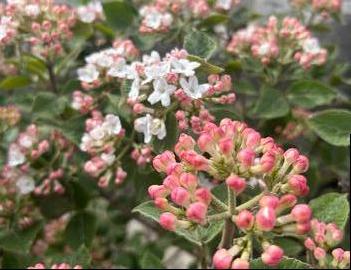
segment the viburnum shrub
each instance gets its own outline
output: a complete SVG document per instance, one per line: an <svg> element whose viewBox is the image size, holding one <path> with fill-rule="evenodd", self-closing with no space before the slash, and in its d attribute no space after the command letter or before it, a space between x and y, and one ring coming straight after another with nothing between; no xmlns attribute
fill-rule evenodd
<svg viewBox="0 0 351 270"><path fill-rule="evenodd" d="M350 267L349 236L349 139L351 119L348 67L342 46L324 34L343 20L342 0L290 1L288 11L274 10L268 14L258 14L249 1L227 0L91 0L58 1L50 0L7 0L0 3L0 264L2 268L55 269L109 268L195 268L236 269L257 268L344 269Z"/></svg>

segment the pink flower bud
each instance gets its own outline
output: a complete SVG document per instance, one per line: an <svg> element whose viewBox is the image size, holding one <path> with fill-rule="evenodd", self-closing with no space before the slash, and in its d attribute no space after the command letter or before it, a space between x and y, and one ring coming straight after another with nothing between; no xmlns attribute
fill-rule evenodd
<svg viewBox="0 0 351 270"><path fill-rule="evenodd" d="M176 187L178 188L173 189L171 193L171 198L173 202L181 206L185 206L189 204L190 200L190 196L189 192L185 189L181 187Z"/></svg>
<svg viewBox="0 0 351 270"><path fill-rule="evenodd" d="M204 203L200 202L196 202L194 203L193 203L187 208L186 215L189 219L197 223L201 224L205 223L206 216L207 212L207 207Z"/></svg>
<svg viewBox="0 0 351 270"><path fill-rule="evenodd" d="M141 103L137 103L135 104L134 104L133 108L133 112L137 114L140 114L144 112L145 106Z"/></svg>
<svg viewBox="0 0 351 270"><path fill-rule="evenodd" d="M153 199L161 197L165 197L169 194L168 193L166 189L163 185L153 185L148 188L148 190L149 196Z"/></svg>
<svg viewBox="0 0 351 270"><path fill-rule="evenodd" d="M226 249L220 249L216 251L213 257L213 264L216 270L217 269L229 269L230 266L233 258L230 254Z"/></svg>
<svg viewBox="0 0 351 270"><path fill-rule="evenodd" d="M293 163L293 169L295 173L303 173L307 171L309 167L309 161L307 157L303 155L300 155L297 160Z"/></svg>
<svg viewBox="0 0 351 270"><path fill-rule="evenodd" d="M170 190L172 190L179 186L180 185L179 182L179 178L174 175L169 175L164 179L163 184L163 186Z"/></svg>
<svg viewBox="0 0 351 270"><path fill-rule="evenodd" d="M315 258L318 260L324 260L326 256L326 251L323 249L319 247L315 248L313 253Z"/></svg>
<svg viewBox="0 0 351 270"><path fill-rule="evenodd" d="M202 202L207 205L209 205L210 204L212 199L212 195L209 189L205 188L200 188L195 191L195 196L198 201Z"/></svg>
<svg viewBox="0 0 351 270"><path fill-rule="evenodd" d="M306 247L308 250L313 251L316 247L316 245L313 240L309 237L304 241L305 248Z"/></svg>
<svg viewBox="0 0 351 270"><path fill-rule="evenodd" d="M332 253L332 254L334 258L337 262L341 262L343 259L344 254L344 250L341 248L337 248L333 250Z"/></svg>
<svg viewBox="0 0 351 270"><path fill-rule="evenodd" d="M252 149L248 148L244 148L237 154L237 158L241 164L245 167L249 167L253 164L255 156L256 156L255 152Z"/></svg>
<svg viewBox="0 0 351 270"><path fill-rule="evenodd" d="M267 207L263 207L257 212L256 217L256 225L259 230L265 231L269 231L273 229L275 225L276 221L276 216L275 211L271 208Z"/></svg>
<svg viewBox="0 0 351 270"><path fill-rule="evenodd" d="M247 230L251 229L254 224L254 218L253 214L250 211L246 210L242 210L235 218L235 223L239 229Z"/></svg>
<svg viewBox="0 0 351 270"><path fill-rule="evenodd" d="M153 160L153 165L156 171L161 172L166 172L169 165L176 162L175 159L175 157L173 153L169 151L166 151L161 154L156 156Z"/></svg>
<svg viewBox="0 0 351 270"><path fill-rule="evenodd" d="M219 148L222 153L226 155L231 154L234 145L233 144L233 139L231 138L224 138L219 141Z"/></svg>
<svg viewBox="0 0 351 270"><path fill-rule="evenodd" d="M232 189L236 194L239 194L245 190L246 186L246 182L244 178L241 178L235 175L231 175L226 179L226 183L228 187Z"/></svg>
<svg viewBox="0 0 351 270"><path fill-rule="evenodd" d="M245 138L245 143L246 147L250 148L254 148L260 143L261 139L261 135L256 131L250 128L246 128L243 132L244 140Z"/></svg>
<svg viewBox="0 0 351 270"><path fill-rule="evenodd" d="M302 235L308 233L311 229L311 224L308 220L308 222L302 223L297 223L296 226L296 232L298 235Z"/></svg>
<svg viewBox="0 0 351 270"><path fill-rule="evenodd" d="M299 196L304 196L308 194L309 190L308 185L307 187L307 182L306 178L302 175L292 175L291 177L290 175L288 182L289 188L294 195Z"/></svg>
<svg viewBox="0 0 351 270"><path fill-rule="evenodd" d="M161 226L165 229L170 231L174 231L176 228L177 217L174 214L167 212L161 214L159 222Z"/></svg>
<svg viewBox="0 0 351 270"><path fill-rule="evenodd" d="M166 198L158 197L159 198L155 198L154 201L155 207L156 207L162 210L166 210L168 206L169 206L168 201Z"/></svg>
<svg viewBox="0 0 351 270"><path fill-rule="evenodd" d="M292 209L291 214L295 221L299 223L304 223L311 220L312 215L312 211L310 207L306 204L298 204Z"/></svg>
<svg viewBox="0 0 351 270"><path fill-rule="evenodd" d="M198 178L194 174L188 173L182 173L180 176L180 184L184 187L190 190L195 190L198 184Z"/></svg>
<svg viewBox="0 0 351 270"><path fill-rule="evenodd" d="M249 269L249 262L247 260L239 258L236 258L233 262L231 268L232 269Z"/></svg>
<svg viewBox="0 0 351 270"><path fill-rule="evenodd" d="M211 151L214 146L213 142L213 138L210 134L206 133L204 133L200 135L197 141L197 146L198 144L199 148L202 152L206 152L210 153L213 151Z"/></svg>
<svg viewBox="0 0 351 270"><path fill-rule="evenodd" d="M289 163L287 164L291 164L296 162L300 155L298 150L294 148L291 148L286 151L285 151L284 155L284 159Z"/></svg>
<svg viewBox="0 0 351 270"><path fill-rule="evenodd" d="M204 156L200 155L194 151L190 150L191 151L183 151L180 156L180 158L193 168L193 169L201 171L206 171L208 168L208 162L209 162Z"/></svg>
<svg viewBox="0 0 351 270"><path fill-rule="evenodd" d="M194 139L190 136L183 133L182 133L179 138L177 143L175 146L175 152L178 156L183 151L192 150L194 149L195 143Z"/></svg>
<svg viewBox="0 0 351 270"><path fill-rule="evenodd" d="M275 266L279 264L284 254L283 250L278 246L274 245L271 245L267 248L266 248L264 252L261 256L263 263L269 266Z"/></svg>
<svg viewBox="0 0 351 270"><path fill-rule="evenodd" d="M279 198L275 196L271 195L272 196L263 196L260 200L259 202L260 208L267 207L274 209L276 209L278 205L279 201Z"/></svg>
<svg viewBox="0 0 351 270"><path fill-rule="evenodd" d="M285 194L287 195L283 195L279 200L279 203L277 209L278 212L282 211L288 208L292 208L297 203L297 199L295 195L289 194Z"/></svg>

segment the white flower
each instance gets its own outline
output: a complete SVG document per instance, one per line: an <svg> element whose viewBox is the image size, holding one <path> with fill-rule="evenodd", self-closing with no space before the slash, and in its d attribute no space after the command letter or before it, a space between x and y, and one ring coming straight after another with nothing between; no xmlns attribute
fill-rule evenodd
<svg viewBox="0 0 351 270"><path fill-rule="evenodd" d="M308 53L315 54L319 53L321 49L319 43L318 39L314 38L309 38L304 41L302 45L304 52Z"/></svg>
<svg viewBox="0 0 351 270"><path fill-rule="evenodd" d="M28 194L34 190L35 188L35 184L34 179L27 175L23 175L19 177L16 182L16 186L18 189L20 193L20 194L24 195Z"/></svg>
<svg viewBox="0 0 351 270"><path fill-rule="evenodd" d="M264 42L266 43L261 44L258 50L258 54L261 56L265 56L269 53L270 45L268 42Z"/></svg>
<svg viewBox="0 0 351 270"><path fill-rule="evenodd" d="M165 77L168 72L169 74L170 68L170 63L168 62L161 62L161 63L146 67L145 69L145 73L146 79L141 83L144 84L148 83L157 78Z"/></svg>
<svg viewBox="0 0 351 270"><path fill-rule="evenodd" d="M116 63L108 70L107 75L112 76L110 77L124 78L128 77L128 76L130 73L130 68L126 63L125 59L122 58Z"/></svg>
<svg viewBox="0 0 351 270"><path fill-rule="evenodd" d="M100 125L98 126L97 126L90 131L89 134L93 140L98 141L104 139L104 138L106 135L106 130Z"/></svg>
<svg viewBox="0 0 351 270"><path fill-rule="evenodd" d="M95 66L90 64L89 64L82 68L79 68L77 72L78 74L79 80L87 83L91 83L98 79L99 75L99 73Z"/></svg>
<svg viewBox="0 0 351 270"><path fill-rule="evenodd" d="M121 123L119 117L112 114L109 114L105 116L105 120L103 124L102 123L102 128L106 131L108 135L115 135L119 134L122 128Z"/></svg>
<svg viewBox="0 0 351 270"><path fill-rule="evenodd" d="M183 78L180 79L180 84L185 93L190 97L194 99L198 99L202 97L204 93L206 93L207 92L209 88L209 84L203 84L199 85L198 82L198 80L196 76L193 76L189 78L189 81L185 81L187 80Z"/></svg>
<svg viewBox="0 0 351 270"><path fill-rule="evenodd" d="M40 9L39 5L35 4L30 4L25 6L25 12L27 16L33 17L37 17L40 13Z"/></svg>
<svg viewBox="0 0 351 270"><path fill-rule="evenodd" d="M83 7L78 7L77 12L79 18L82 22L87 23L92 23L96 18L96 12L92 9L86 6L81 6Z"/></svg>
<svg viewBox="0 0 351 270"><path fill-rule="evenodd" d="M232 0L217 0L216 5L216 7L224 10L229 10L231 8L232 4Z"/></svg>
<svg viewBox="0 0 351 270"><path fill-rule="evenodd" d="M140 80L141 79L137 78L133 80L130 91L128 94L128 97L132 99L132 100L136 100L138 98L140 90Z"/></svg>
<svg viewBox="0 0 351 270"><path fill-rule="evenodd" d="M104 153L102 154L101 155L101 159L103 160L109 165L113 164L113 161L114 163L116 157L115 156L114 154L110 153L111 154Z"/></svg>
<svg viewBox="0 0 351 270"><path fill-rule="evenodd" d="M170 95L175 91L177 87L173 85L167 83L167 81L163 78L158 79L154 80L153 85L154 91L152 92L148 98L149 103L152 105L160 101L161 101L162 106L167 107L170 105Z"/></svg>
<svg viewBox="0 0 351 270"><path fill-rule="evenodd" d="M112 66L114 62L113 57L109 55L109 54L104 51L99 53L98 53L95 60L97 65L103 68L108 68Z"/></svg>
<svg viewBox="0 0 351 270"><path fill-rule="evenodd" d="M24 133L19 136L18 142L21 147L28 148L32 147L32 146L34 143L34 138Z"/></svg>
<svg viewBox="0 0 351 270"><path fill-rule="evenodd" d="M146 26L153 29L158 29L162 25L162 21L163 17L162 13L159 12L155 10L149 10L149 11L145 16L144 20L143 20Z"/></svg>
<svg viewBox="0 0 351 270"><path fill-rule="evenodd" d="M8 151L8 160L7 162L10 167L15 167L15 166L23 164L26 160L25 156L21 151L20 147L16 144L11 144Z"/></svg>
<svg viewBox="0 0 351 270"><path fill-rule="evenodd" d="M134 125L136 131L144 134L144 142L146 143L150 143L152 138L152 134L158 137L158 139L162 140L166 135L166 130L164 122L160 119L155 118L154 120L151 115L149 114L148 114L144 117L142 117L135 120Z"/></svg>
<svg viewBox="0 0 351 270"><path fill-rule="evenodd" d="M192 62L186 59L174 59L172 62L172 68L173 66L172 72L176 73L183 74L188 77L191 76L193 76L195 73L194 69L198 68L201 64L197 62Z"/></svg>
<svg viewBox="0 0 351 270"><path fill-rule="evenodd" d="M143 55L142 59L144 64L147 66L148 66L159 63L161 60L159 53L156 51L152 51L150 55Z"/></svg>

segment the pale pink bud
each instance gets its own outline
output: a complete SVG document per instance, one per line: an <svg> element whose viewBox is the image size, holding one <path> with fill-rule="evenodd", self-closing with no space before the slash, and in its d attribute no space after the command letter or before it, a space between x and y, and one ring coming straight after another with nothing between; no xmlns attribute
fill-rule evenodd
<svg viewBox="0 0 351 270"><path fill-rule="evenodd" d="M248 261L244 259L240 258L236 258L233 262L231 268L232 269L249 269L249 265L250 266Z"/></svg>
<svg viewBox="0 0 351 270"><path fill-rule="evenodd" d="M153 199L160 197L165 197L169 194L168 193L166 189L163 185L153 185L148 188L148 190L149 196Z"/></svg>
<svg viewBox="0 0 351 270"><path fill-rule="evenodd" d="M303 155L300 155L297 160L293 163L293 168L294 172L299 173L303 173L307 171L309 167L309 161L307 157Z"/></svg>
<svg viewBox="0 0 351 270"><path fill-rule="evenodd" d="M224 138L219 141L219 147L221 152L226 155L231 154L232 151L234 146L233 143L233 142L232 138Z"/></svg>
<svg viewBox="0 0 351 270"><path fill-rule="evenodd" d="M202 202L207 205L209 205L211 203L212 197L210 190L207 188L203 188L205 187L201 188L200 188L195 191L195 197L198 201Z"/></svg>
<svg viewBox="0 0 351 270"><path fill-rule="evenodd" d="M168 175L164 180L163 182L163 186L171 190L179 186L179 180L176 176L172 175Z"/></svg>
<svg viewBox="0 0 351 270"><path fill-rule="evenodd" d="M175 163L175 158L174 154L170 151L166 151L161 154L156 156L153 160L153 165L157 172L166 172L167 170L167 168L170 164Z"/></svg>
<svg viewBox="0 0 351 270"><path fill-rule="evenodd" d="M233 257L226 249L220 249L216 251L213 257L213 264L216 270L217 269L229 269L230 266L232 261Z"/></svg>
<svg viewBox="0 0 351 270"><path fill-rule="evenodd" d="M341 262L343 258L344 254L344 250L341 248L337 248L333 250L332 253L332 254L334 258L337 262Z"/></svg>
<svg viewBox="0 0 351 270"><path fill-rule="evenodd" d="M326 251L323 249L319 247L315 248L313 253L315 258L318 260L324 260L326 256Z"/></svg>
<svg viewBox="0 0 351 270"><path fill-rule="evenodd" d="M184 187L190 190L194 190L197 187L198 183L198 179L196 175L189 173L182 173L180 176L180 184Z"/></svg>
<svg viewBox="0 0 351 270"><path fill-rule="evenodd" d="M281 197L279 201L278 208L278 209L276 210L281 211L285 209L293 207L297 203L297 199L295 195L290 194L286 194Z"/></svg>
<svg viewBox="0 0 351 270"><path fill-rule="evenodd" d="M272 170L275 164L275 155L271 151L267 151L269 152L264 153L261 158L260 161L260 171L263 173L268 172Z"/></svg>
<svg viewBox="0 0 351 270"><path fill-rule="evenodd" d="M194 139L190 136L183 133L182 133L179 138L177 143L175 146L175 153L178 155L180 155L182 151L192 150L194 149L195 143Z"/></svg>
<svg viewBox="0 0 351 270"><path fill-rule="evenodd" d="M209 162L204 156L200 155L194 151L190 150L191 151L184 151L181 153L180 158L191 166L196 170L205 171L208 169L208 162Z"/></svg>
<svg viewBox="0 0 351 270"><path fill-rule="evenodd" d="M144 112L145 107L144 105L140 103L135 103L137 104L134 104L133 108L133 112L137 114L140 114Z"/></svg>
<svg viewBox="0 0 351 270"><path fill-rule="evenodd" d="M311 220L312 215L312 211L310 207L306 204L298 204L292 209L291 214L295 221L299 223L304 223Z"/></svg>
<svg viewBox="0 0 351 270"><path fill-rule="evenodd" d="M199 148L202 152L209 152L210 154L212 147L213 149L213 140L212 136L207 133L204 133L200 135L197 141Z"/></svg>
<svg viewBox="0 0 351 270"><path fill-rule="evenodd" d="M244 167L249 167L253 164L255 156L256 156L255 152L252 149L248 148L244 148L246 149L242 149L237 155L237 158L241 163Z"/></svg>
<svg viewBox="0 0 351 270"><path fill-rule="evenodd" d="M235 218L235 223L239 229L247 230L251 229L254 224L254 218L253 214L250 211L246 210L242 210Z"/></svg>
<svg viewBox="0 0 351 270"><path fill-rule="evenodd" d="M239 194L245 190L246 186L246 182L244 178L241 178L235 175L231 175L226 179L226 183L228 187L232 189L236 194Z"/></svg>
<svg viewBox="0 0 351 270"><path fill-rule="evenodd" d="M289 188L294 195L299 196L304 196L308 194L309 190L308 185L307 187L307 182L306 178L302 175L293 175L291 176L290 176L288 181L289 187Z"/></svg>
<svg viewBox="0 0 351 270"><path fill-rule="evenodd" d="M205 223L206 216L207 212L207 207L204 203L200 202L196 202L194 203L193 203L187 208L186 215L189 219L197 223L201 224Z"/></svg>
<svg viewBox="0 0 351 270"><path fill-rule="evenodd" d="M284 254L283 250L278 246L274 245L271 245L267 247L264 252L261 256L263 263L269 266L275 266L279 264Z"/></svg>
<svg viewBox="0 0 351 270"><path fill-rule="evenodd" d="M275 196L271 195L269 196L264 196L260 199L259 204L261 208L266 207L273 208L271 209L276 209L278 205L279 201L279 198Z"/></svg>
<svg viewBox="0 0 351 270"><path fill-rule="evenodd" d="M256 217L256 225L259 230L265 231L269 231L273 229L275 225L276 221L276 216L275 211L271 208L267 207L263 207L257 212Z"/></svg>
<svg viewBox="0 0 351 270"><path fill-rule="evenodd" d="M311 229L311 225L310 221L308 221L304 223L297 223L296 226L296 232L298 235L302 235L308 233Z"/></svg>
<svg viewBox="0 0 351 270"><path fill-rule="evenodd" d="M300 155L298 150L294 148L289 148L291 149L286 150L284 154L284 158L288 163L289 164L295 163L299 157Z"/></svg>
<svg viewBox="0 0 351 270"><path fill-rule="evenodd" d="M246 128L250 130L244 136L245 131L245 129L243 133L245 140L246 147L253 148L254 148L260 143L261 139L261 135L256 131L252 129L248 128Z"/></svg>
<svg viewBox="0 0 351 270"><path fill-rule="evenodd" d="M185 189L181 187L176 187L178 188L173 189L171 193L171 198L173 202L181 206L185 206L188 204L189 204L190 199L190 195L188 191Z"/></svg>
<svg viewBox="0 0 351 270"><path fill-rule="evenodd" d="M169 201L165 198L159 197L154 199L154 203L156 207L162 210L166 210L169 205L168 202Z"/></svg>
<svg viewBox="0 0 351 270"><path fill-rule="evenodd" d="M177 217L174 214L167 212L161 214L159 222L161 226L165 229L170 231L174 231L176 228Z"/></svg>
<svg viewBox="0 0 351 270"><path fill-rule="evenodd" d="M309 237L304 241L304 243L305 247L309 250L313 251L316 247L316 245L313 240Z"/></svg>

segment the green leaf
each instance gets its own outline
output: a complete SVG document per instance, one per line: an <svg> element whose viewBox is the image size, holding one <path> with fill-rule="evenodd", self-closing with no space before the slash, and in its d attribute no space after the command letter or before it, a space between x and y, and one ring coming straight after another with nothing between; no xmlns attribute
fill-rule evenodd
<svg viewBox="0 0 351 270"><path fill-rule="evenodd" d="M212 27L218 24L224 23L228 21L229 17L226 15L218 13L214 13L212 14L201 22L199 26L202 27Z"/></svg>
<svg viewBox="0 0 351 270"><path fill-rule="evenodd" d="M32 113L37 120L38 118L45 119L51 119L56 116L57 116L61 113L62 113L65 108L67 100L65 97L58 97L54 94L50 92L39 92L36 96L33 103L32 108Z"/></svg>
<svg viewBox="0 0 351 270"><path fill-rule="evenodd" d="M90 247L93 240L96 232L97 222L96 216L92 213L87 211L79 212L73 216L66 227L65 236L67 243L73 248L77 248L83 245Z"/></svg>
<svg viewBox="0 0 351 270"><path fill-rule="evenodd" d="M16 76L8 76L0 82L0 89L5 90L9 90L23 88L27 86L31 83L31 81L28 76L18 75Z"/></svg>
<svg viewBox="0 0 351 270"><path fill-rule="evenodd" d="M140 265L142 269L164 269L164 267L162 264L161 258L158 257L154 254L148 251L145 251L143 255L140 262Z"/></svg>
<svg viewBox="0 0 351 270"><path fill-rule="evenodd" d="M5 250L10 252L21 253L28 253L39 231L42 227L42 223L38 223L24 230L20 231L3 232L0 236L0 247Z"/></svg>
<svg viewBox="0 0 351 270"><path fill-rule="evenodd" d="M241 81L235 82L235 84L234 88L236 93L243 94L250 96L256 96L258 93L255 88L255 87L250 81L242 80Z"/></svg>
<svg viewBox="0 0 351 270"><path fill-rule="evenodd" d="M205 227L199 227L192 230L188 230L177 228L175 232L178 235L183 237L189 241L197 245L201 245L203 243L208 243L216 237L221 231L223 226L223 222L212 222L209 226ZM138 213L157 222L159 221L159 218L162 212L159 209L155 208L153 201L150 201L143 203L133 209L132 213Z"/></svg>
<svg viewBox="0 0 351 270"><path fill-rule="evenodd" d="M209 63L205 60L202 58L195 55L188 55L188 60L200 63L202 65L197 69L204 72L208 74L218 74L223 72L225 70L220 67Z"/></svg>
<svg viewBox="0 0 351 270"><path fill-rule="evenodd" d="M326 223L334 222L338 226L343 229L346 224L349 214L350 209L349 208L349 204L347 198L347 194L332 193L328 193L309 202L312 209L314 217Z"/></svg>
<svg viewBox="0 0 351 270"><path fill-rule="evenodd" d="M241 118L236 109L234 105L235 104L224 104L226 105L218 104L214 104L210 106L207 107L212 115L215 116L217 122L221 121L224 118L229 118L235 120L240 120Z"/></svg>
<svg viewBox="0 0 351 270"><path fill-rule="evenodd" d="M57 263L64 262L69 264L74 267L76 265L81 265L84 269L88 269L90 265L91 261L91 256L89 250L83 245L76 250L75 250L73 254L67 255L62 255L54 256L52 262L53 263Z"/></svg>
<svg viewBox="0 0 351 270"><path fill-rule="evenodd" d="M283 257L282 261L276 266L274 267L270 267L264 264L260 258L252 260L250 263L250 269L311 269L311 266L299 260L293 258Z"/></svg>
<svg viewBox="0 0 351 270"><path fill-rule="evenodd" d="M295 83L289 88L287 97L292 104L305 108L313 108L317 106L328 104L334 99L336 95L335 91L331 88L321 83L316 81L311 81L305 80L303 81L299 81Z"/></svg>
<svg viewBox="0 0 351 270"><path fill-rule="evenodd" d="M134 9L129 2L130 1L122 0L110 0L102 3L106 20L109 26L116 30L122 31L129 27L133 22L134 17L136 13Z"/></svg>
<svg viewBox="0 0 351 270"><path fill-rule="evenodd" d="M258 118L269 119L275 118L282 117L289 113L289 105L284 97L282 93L275 89L266 87L261 90L260 96L252 113Z"/></svg>
<svg viewBox="0 0 351 270"><path fill-rule="evenodd" d="M174 113L173 112L169 112L166 117L165 123L166 127L166 130L167 134L165 138L161 140L155 137L153 139L153 146L156 153L160 153L166 150L167 149L173 149L174 145L175 145L179 135L179 133L177 121Z"/></svg>
<svg viewBox="0 0 351 270"><path fill-rule="evenodd" d="M315 133L327 142L333 145L340 146L346 146L350 145L349 136L351 132L351 112L347 110L339 109L330 109L316 113L309 118L308 121L309 126L313 129Z"/></svg>
<svg viewBox="0 0 351 270"><path fill-rule="evenodd" d="M190 31L185 37L183 46L187 51L190 54L198 56L207 60L210 58L216 49L217 45L216 46L216 41L207 34L203 32L197 31Z"/></svg>
<svg viewBox="0 0 351 270"><path fill-rule="evenodd" d="M304 248L300 243L300 242L290 237L275 237L273 241L275 245L277 245L281 247L284 251L285 256L296 257L304 250Z"/></svg>
<svg viewBox="0 0 351 270"><path fill-rule="evenodd" d="M79 21L75 24L73 31L75 39L86 40L90 38L93 34L93 29L92 24L86 23Z"/></svg>
<svg viewBox="0 0 351 270"><path fill-rule="evenodd" d="M84 132L85 128L85 117L81 115L80 115L76 117L73 117L70 119L63 122L62 125L57 127L58 128L62 131L66 138L67 138L72 142L78 146L81 142L81 138Z"/></svg>

